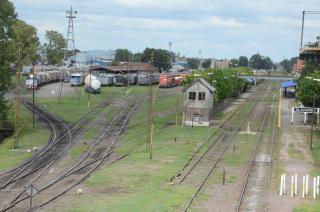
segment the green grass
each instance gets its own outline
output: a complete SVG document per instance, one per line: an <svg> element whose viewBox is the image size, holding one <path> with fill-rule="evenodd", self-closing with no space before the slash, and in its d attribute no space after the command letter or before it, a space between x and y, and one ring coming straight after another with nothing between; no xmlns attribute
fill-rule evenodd
<svg viewBox="0 0 320 212"><path fill-rule="evenodd" d="M36 103L44 107L53 113L57 115L67 122L72 123L76 122L78 120L88 112L95 106L96 106L108 98L124 97L125 95L126 88L122 87L102 87L100 94L91 95L90 99L90 107L88 107L88 94L86 93L83 95L79 93L77 94L70 95L63 97L61 103L58 103L58 100L55 98L36 98ZM132 86L132 93L136 95L143 93L144 87L140 88L137 86Z"/></svg>
<svg viewBox="0 0 320 212"><path fill-rule="evenodd" d="M21 105L20 110L21 120L19 125L22 126L23 122L23 117L27 121L25 126L22 130L19 136L18 141L18 148L14 150L11 148L11 144L12 138L8 138L3 141L0 145L0 171L4 170L9 169L17 165L26 159L32 156L32 153L27 153L26 150L35 146L39 148L45 144L49 139L50 132L46 126L41 126L37 122L35 128L32 128L32 113L30 113L28 109ZM14 106L13 104L9 117L11 122L13 122L15 116L13 112Z"/></svg>
<svg viewBox="0 0 320 212"><path fill-rule="evenodd" d="M100 129L98 128L93 127L91 128L84 134L84 138L87 139L93 139L97 137L99 132L100 132Z"/></svg>
<svg viewBox="0 0 320 212"><path fill-rule="evenodd" d="M295 144L294 143L290 143L289 146L288 152L289 156L293 159L301 160L305 159L304 155L303 154L301 151L295 148Z"/></svg>
<svg viewBox="0 0 320 212"><path fill-rule="evenodd" d="M253 147L256 142L256 135L250 135L245 134L241 135L237 135L236 143L230 144L232 145L226 153L223 158L223 161L225 165L234 167L238 167L248 162L249 157ZM235 147L235 151L234 153L234 149Z"/></svg>
<svg viewBox="0 0 320 212"><path fill-rule="evenodd" d="M159 90L158 94L163 101L159 101L155 103L155 121L153 143L153 159L149 160L149 153L146 153L147 121L148 120L147 111L148 105L146 101L141 101L140 109L135 113L130 122L127 131L122 135L121 139L122 143L115 151L120 155L130 153L126 158L114 164L95 173L85 184L96 192L92 195L84 195L76 199L72 200L67 211L104 211L108 208L108 211L169 211L176 210L182 206L191 196L194 190L185 186L175 186L170 182L170 178L179 172L194 153L204 141L212 142L211 136L216 133L217 129L203 127L199 128L183 127L179 125L177 132L177 142L174 142L175 132L175 117L176 95L161 96L163 91ZM139 95L147 93L144 86L144 90L135 90ZM179 114L179 123L181 123L181 114Z"/></svg>
<svg viewBox="0 0 320 212"><path fill-rule="evenodd" d="M72 159L75 159L85 152L88 148L88 146L84 144L77 144L71 149L70 154Z"/></svg>

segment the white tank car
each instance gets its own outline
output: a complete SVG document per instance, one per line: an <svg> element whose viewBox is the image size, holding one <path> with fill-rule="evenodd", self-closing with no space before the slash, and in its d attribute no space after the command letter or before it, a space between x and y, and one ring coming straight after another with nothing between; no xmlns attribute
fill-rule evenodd
<svg viewBox="0 0 320 212"><path fill-rule="evenodd" d="M93 93L100 93L101 84L97 77L93 75L90 75L90 74L86 76L85 81L85 87L86 91Z"/></svg>

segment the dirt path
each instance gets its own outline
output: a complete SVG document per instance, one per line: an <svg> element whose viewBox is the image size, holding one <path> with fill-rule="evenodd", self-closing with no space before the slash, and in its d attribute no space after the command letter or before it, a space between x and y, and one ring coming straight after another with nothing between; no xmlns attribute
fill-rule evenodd
<svg viewBox="0 0 320 212"><path fill-rule="evenodd" d="M282 104L282 125L280 139L280 151L278 161L280 169L279 172L286 173L286 193L283 197L279 195L279 191L280 179L276 179L274 187L276 190L271 190L270 197L269 211L291 211L301 203L309 201L302 198L302 177L307 174L311 174L313 161L309 147L309 140L310 126L303 126L303 115L298 113L295 117L294 125L291 125L291 110L293 99L283 99ZM296 197L292 198L291 199L290 194L291 176L296 174L298 175L298 193ZM309 197L306 199L311 199L311 193L312 189L311 184L311 176L309 178Z"/></svg>

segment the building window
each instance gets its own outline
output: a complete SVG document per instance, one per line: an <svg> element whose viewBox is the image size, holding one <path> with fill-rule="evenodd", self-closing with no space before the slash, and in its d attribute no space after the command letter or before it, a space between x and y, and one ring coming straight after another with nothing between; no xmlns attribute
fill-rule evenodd
<svg viewBox="0 0 320 212"><path fill-rule="evenodd" d="M195 100L196 98L196 92L189 92L189 96L188 99L191 100Z"/></svg>
<svg viewBox="0 0 320 212"><path fill-rule="evenodd" d="M203 92L199 92L198 100L205 100L205 93Z"/></svg>

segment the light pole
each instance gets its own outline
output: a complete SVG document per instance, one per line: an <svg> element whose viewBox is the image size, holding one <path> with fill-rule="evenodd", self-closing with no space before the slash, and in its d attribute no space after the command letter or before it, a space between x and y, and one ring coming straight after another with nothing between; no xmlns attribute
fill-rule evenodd
<svg viewBox="0 0 320 212"><path fill-rule="evenodd" d="M35 86L35 82L34 84L35 79L34 70L34 66L33 69L31 76L30 74L30 78L32 79L32 98L33 106L32 110L33 114L33 129L35 126L35 92L34 94Z"/></svg>

